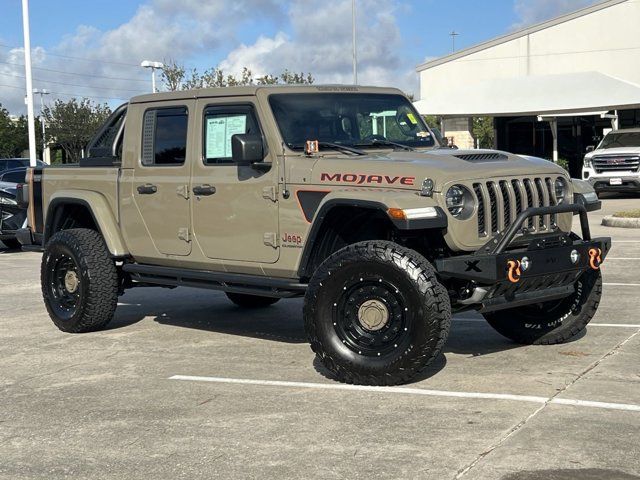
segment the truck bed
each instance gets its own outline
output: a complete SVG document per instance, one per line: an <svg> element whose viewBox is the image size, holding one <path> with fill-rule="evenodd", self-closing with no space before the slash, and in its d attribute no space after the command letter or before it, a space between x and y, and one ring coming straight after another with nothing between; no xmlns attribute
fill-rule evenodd
<svg viewBox="0 0 640 480"><path fill-rule="evenodd" d="M29 213L34 236L39 238L44 232L49 208L57 199L68 198L77 198L80 202L85 195L98 195L104 198L109 208L119 222L118 193L118 180L120 173L120 168L116 166L83 166L75 165L69 165L38 167L34 168L32 173L33 177L29 190Z"/></svg>

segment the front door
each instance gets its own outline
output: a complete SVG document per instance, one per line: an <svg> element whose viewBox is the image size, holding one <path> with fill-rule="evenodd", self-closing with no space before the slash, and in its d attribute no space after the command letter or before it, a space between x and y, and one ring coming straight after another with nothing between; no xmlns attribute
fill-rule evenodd
<svg viewBox="0 0 640 480"><path fill-rule="evenodd" d="M231 137L235 134L261 134L262 130L257 105L248 102L238 103L221 99L203 99L198 101L198 114L199 128L202 133L201 160L194 163L191 188L192 194L193 229L195 240L206 257L228 261L231 270L234 263L240 265L244 262L275 263L279 258L278 237L278 206L276 194L277 178L277 168L275 162L267 169L272 158L268 153L262 168L238 165L233 162L231 150Z"/></svg>
<svg viewBox="0 0 640 480"><path fill-rule="evenodd" d="M194 145L188 139L195 101L181 101L174 104L165 104L160 108L149 108L144 111L141 119L142 143L139 158L134 167L130 181L131 196L143 224L147 240L138 243L138 245L152 245L156 248L147 250L141 256L172 255L187 256L191 251L190 223L189 184L191 163L194 155Z"/></svg>

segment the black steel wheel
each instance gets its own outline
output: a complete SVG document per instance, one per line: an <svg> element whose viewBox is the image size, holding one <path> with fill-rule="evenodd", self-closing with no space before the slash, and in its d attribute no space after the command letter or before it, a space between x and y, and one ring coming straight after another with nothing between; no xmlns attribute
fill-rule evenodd
<svg viewBox="0 0 640 480"><path fill-rule="evenodd" d="M499 333L517 343L524 344L556 344L565 343L585 329L597 311L602 293L602 280L600 270L589 270L582 274L575 283L575 292L567 298L488 313L483 314L486 320Z"/></svg>
<svg viewBox="0 0 640 480"><path fill-rule="evenodd" d="M59 329L66 332L78 333L96 330L104 327L112 318L117 305L118 287L118 273L101 236L98 232L87 229L73 229L57 232L46 245L41 265L41 282L44 301L50 317Z"/></svg>
<svg viewBox="0 0 640 480"><path fill-rule="evenodd" d="M305 299L304 311L305 327L313 350L319 359L335 378L343 382L373 385L390 385L408 382L438 356L448 336L451 318L450 302L446 289L438 282L434 269L425 258L413 251L388 241L369 241L347 246L324 261L311 280Z"/></svg>

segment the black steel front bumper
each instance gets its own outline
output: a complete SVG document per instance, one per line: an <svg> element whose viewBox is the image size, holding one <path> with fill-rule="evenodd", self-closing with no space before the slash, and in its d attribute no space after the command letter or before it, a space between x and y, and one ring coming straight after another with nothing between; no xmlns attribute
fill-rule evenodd
<svg viewBox="0 0 640 480"><path fill-rule="evenodd" d="M477 302L472 299L459 299L463 306L471 305L484 311L515 307L521 305L565 297L573 293L573 286L580 275L590 269L598 269L611 247L611 239L607 237L591 239L586 209L583 205L573 204L529 209L522 212L504 233L496 236L474 254L438 259L435 263L440 276L445 280L457 280L470 285L469 292L470 298L474 288L483 293L476 296ZM527 219L534 216L565 213L572 212L580 215L582 238L572 233L552 233L516 237ZM528 263L527 269L521 267Z"/></svg>

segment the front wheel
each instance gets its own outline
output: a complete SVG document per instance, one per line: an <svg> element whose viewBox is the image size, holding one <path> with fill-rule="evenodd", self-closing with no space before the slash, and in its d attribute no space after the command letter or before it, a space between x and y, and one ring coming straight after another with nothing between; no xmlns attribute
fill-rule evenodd
<svg viewBox="0 0 640 480"><path fill-rule="evenodd" d="M581 275L575 284L575 292L569 297L559 300L483 314L485 318L494 329L504 336L520 344L556 344L565 343L584 329L596 313L602 293L602 282L600 270L589 270Z"/></svg>
<svg viewBox="0 0 640 480"><path fill-rule="evenodd" d="M55 325L63 332L79 333L97 330L104 327L112 318L117 305L118 291L118 274L114 263L100 234L91 229L71 229L58 232L47 243L43 256L41 267L41 282L44 301L49 314Z"/></svg>
<svg viewBox="0 0 640 480"><path fill-rule="evenodd" d="M344 247L324 261L311 280L305 297L304 310L305 327L311 346L317 357L336 379L343 382L370 385L393 385L407 382L428 366L439 354L447 338L451 320L450 301L446 290L438 281L434 270L427 260L416 252L387 241L367 241Z"/></svg>

